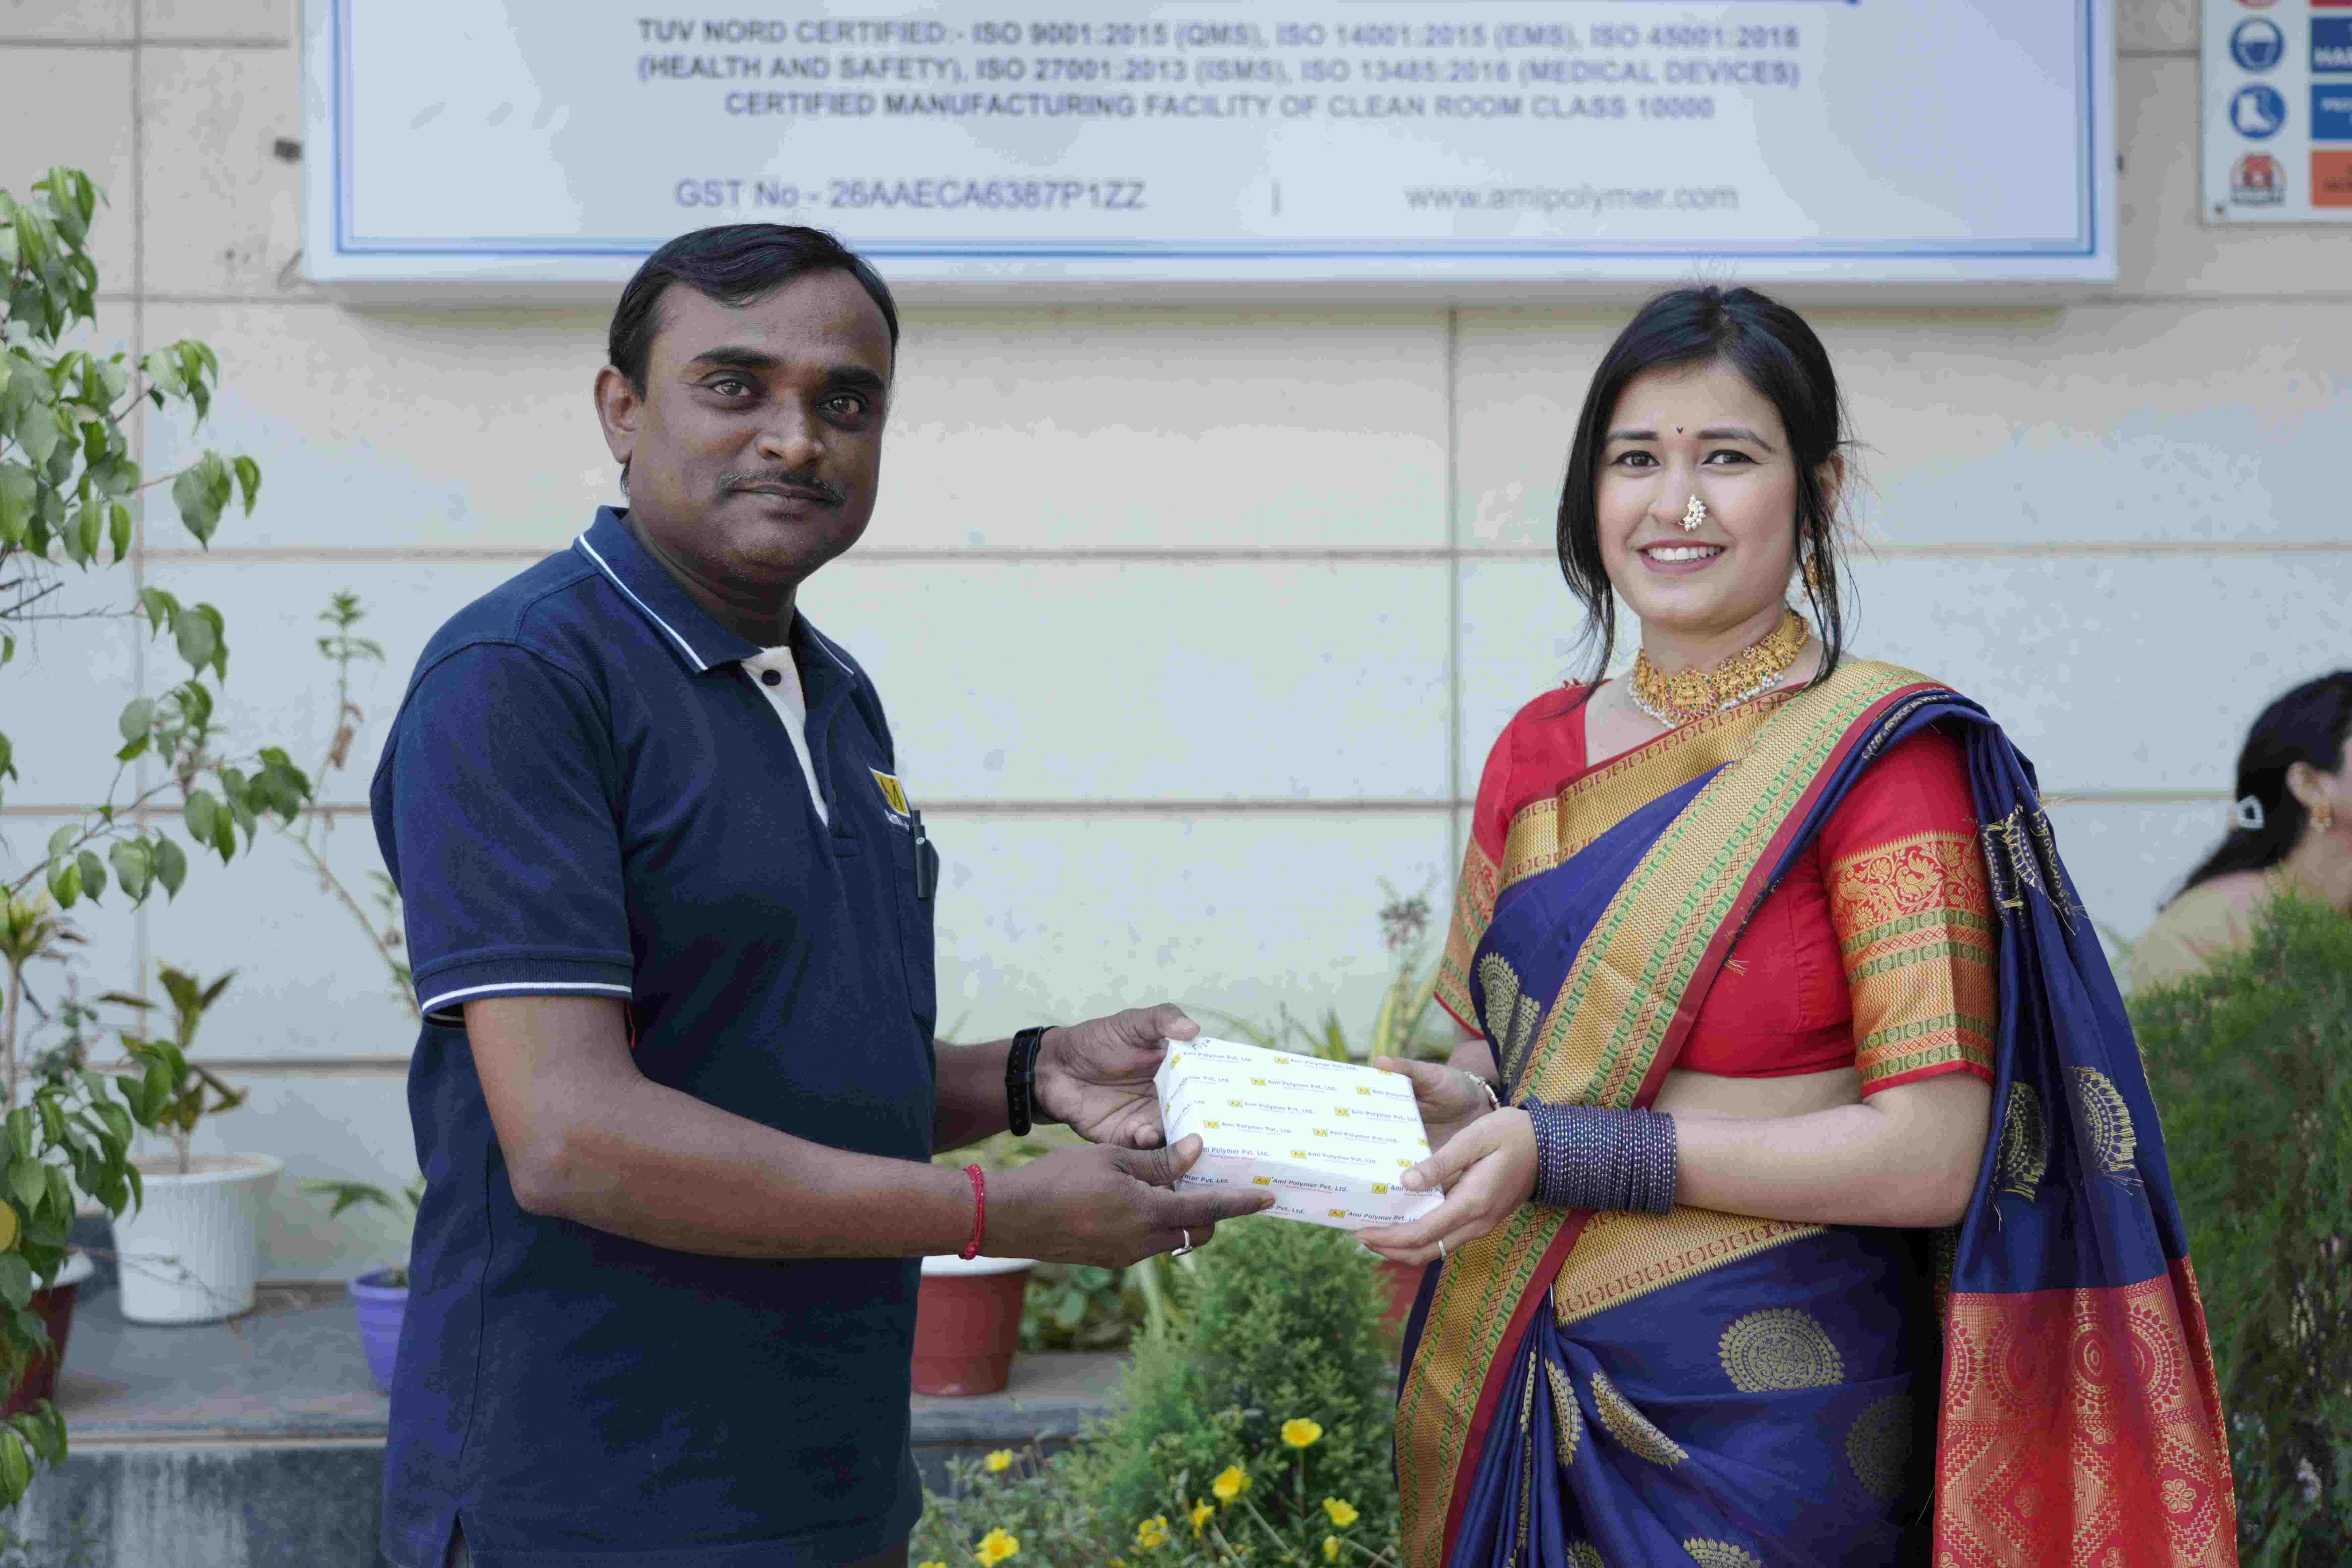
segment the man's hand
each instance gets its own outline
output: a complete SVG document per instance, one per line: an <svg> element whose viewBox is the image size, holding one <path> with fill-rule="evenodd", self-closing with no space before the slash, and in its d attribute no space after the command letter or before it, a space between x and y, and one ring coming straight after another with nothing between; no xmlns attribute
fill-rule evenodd
<svg viewBox="0 0 2352 1568"><path fill-rule="evenodd" d="M987 1213L981 1243L992 1255L1118 1268L1155 1253L1205 1244L1219 1221L1259 1212L1276 1201L1269 1191L1179 1193L1168 1190L1201 1152L1200 1139L1188 1137L1172 1149L1080 1148L1061 1151L989 1178Z"/></svg>
<svg viewBox="0 0 2352 1568"><path fill-rule="evenodd" d="M1468 1069L1442 1064L1384 1057L1372 1059L1372 1067L1405 1076L1412 1082L1416 1102L1433 1153L1444 1148L1454 1136L1497 1108L1480 1079Z"/></svg>
<svg viewBox="0 0 2352 1568"><path fill-rule="evenodd" d="M1199 1026L1174 1005L1164 1004L1046 1031L1035 1065L1038 1114L1066 1122L1089 1142L1135 1149L1153 1149L1163 1142L1160 1110L1153 1083L1169 1039L1188 1040L1199 1036Z"/></svg>
<svg viewBox="0 0 2352 1568"><path fill-rule="evenodd" d="M1538 1159L1530 1120L1527 1111L1512 1109L1483 1116L1444 1148L1402 1174L1405 1188L1418 1192L1444 1186L1447 1194L1438 1208L1409 1225L1360 1229L1357 1239L1377 1255L1401 1264L1423 1265L1487 1234L1533 1195Z"/></svg>

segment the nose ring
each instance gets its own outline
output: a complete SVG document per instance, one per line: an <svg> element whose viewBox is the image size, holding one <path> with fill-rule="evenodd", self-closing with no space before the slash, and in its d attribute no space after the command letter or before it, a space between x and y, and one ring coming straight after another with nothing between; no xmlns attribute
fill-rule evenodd
<svg viewBox="0 0 2352 1568"><path fill-rule="evenodd" d="M1680 521L1680 525L1685 531L1694 531L1703 525L1707 516L1707 510L1704 502L1694 493L1689 497L1687 505Z"/></svg>

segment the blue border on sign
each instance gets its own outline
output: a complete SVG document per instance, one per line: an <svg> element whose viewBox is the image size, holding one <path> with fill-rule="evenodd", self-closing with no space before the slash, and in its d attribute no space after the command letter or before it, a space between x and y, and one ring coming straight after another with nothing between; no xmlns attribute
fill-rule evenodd
<svg viewBox="0 0 2352 1568"><path fill-rule="evenodd" d="M1960 242L1914 249L1896 240L1776 248L1731 245L1695 249L1638 244L1559 243L1532 247L1515 241L1460 241L1434 249L1421 242L1045 241L990 244L963 241L853 241L861 255L875 258L1148 260L1166 258L1286 260L1655 258L1664 260L1884 258L1937 260L2096 258L2098 246L2095 153L2098 103L2093 0L2075 0L2082 26L2082 100L2084 111L2078 144L2080 240L1979 246ZM338 256L485 256L523 258L643 258L668 239L583 238L554 246L541 239L458 238L396 240L355 237L352 219L352 162L351 60L345 43L351 0L333 0L330 18L335 148L332 169Z"/></svg>

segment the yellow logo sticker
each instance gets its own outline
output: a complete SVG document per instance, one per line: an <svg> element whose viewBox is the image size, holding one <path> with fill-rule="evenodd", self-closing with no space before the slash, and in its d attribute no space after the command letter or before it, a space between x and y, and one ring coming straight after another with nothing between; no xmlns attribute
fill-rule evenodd
<svg viewBox="0 0 2352 1568"><path fill-rule="evenodd" d="M1306 1158L1306 1152L1302 1149L1293 1149L1291 1152L1293 1158Z"/></svg>
<svg viewBox="0 0 2352 1568"><path fill-rule="evenodd" d="M1386 1195L1390 1190L1390 1184L1385 1183L1372 1184L1370 1190L1376 1195Z"/></svg>
<svg viewBox="0 0 2352 1568"><path fill-rule="evenodd" d="M1270 1185L1270 1176L1260 1175L1253 1178L1253 1184L1264 1186Z"/></svg>
<svg viewBox="0 0 2352 1568"><path fill-rule="evenodd" d="M1253 1077L1250 1081L1253 1085L1262 1087L1265 1086L1267 1081L1265 1078Z"/></svg>
<svg viewBox="0 0 2352 1568"><path fill-rule="evenodd" d="M869 767L869 772L875 780L888 809L895 815L905 817L909 812L908 803L899 781L895 776Z"/></svg>
<svg viewBox="0 0 2352 1568"><path fill-rule="evenodd" d="M1244 1108L1244 1101L1237 1099L1230 1099L1227 1103L1229 1107L1237 1109Z"/></svg>
<svg viewBox="0 0 2352 1568"><path fill-rule="evenodd" d="M1316 1128L1311 1130L1314 1136L1319 1138L1328 1136L1328 1130L1321 1128Z"/></svg>
<svg viewBox="0 0 2352 1568"><path fill-rule="evenodd" d="M1221 1122L1216 1121L1205 1121L1202 1125L1208 1130L1221 1130Z"/></svg>
<svg viewBox="0 0 2352 1568"><path fill-rule="evenodd" d="M1360 1095L1370 1096L1372 1092L1368 1086L1358 1085L1355 1091Z"/></svg>
<svg viewBox="0 0 2352 1568"><path fill-rule="evenodd" d="M1328 1211L1330 1217L1346 1217L1346 1211L1340 1208L1332 1208Z"/></svg>
<svg viewBox="0 0 2352 1568"><path fill-rule="evenodd" d="M1345 1118L1350 1115L1349 1111L1345 1106L1335 1107L1334 1114L1339 1117Z"/></svg>

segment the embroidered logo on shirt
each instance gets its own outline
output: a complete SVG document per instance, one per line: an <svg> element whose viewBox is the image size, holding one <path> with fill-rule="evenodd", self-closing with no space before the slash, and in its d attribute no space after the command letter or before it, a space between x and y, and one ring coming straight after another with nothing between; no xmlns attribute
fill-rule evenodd
<svg viewBox="0 0 2352 1568"><path fill-rule="evenodd" d="M908 826L908 803L899 781L893 775L869 768L869 772L876 782L893 822L899 826Z"/></svg>

